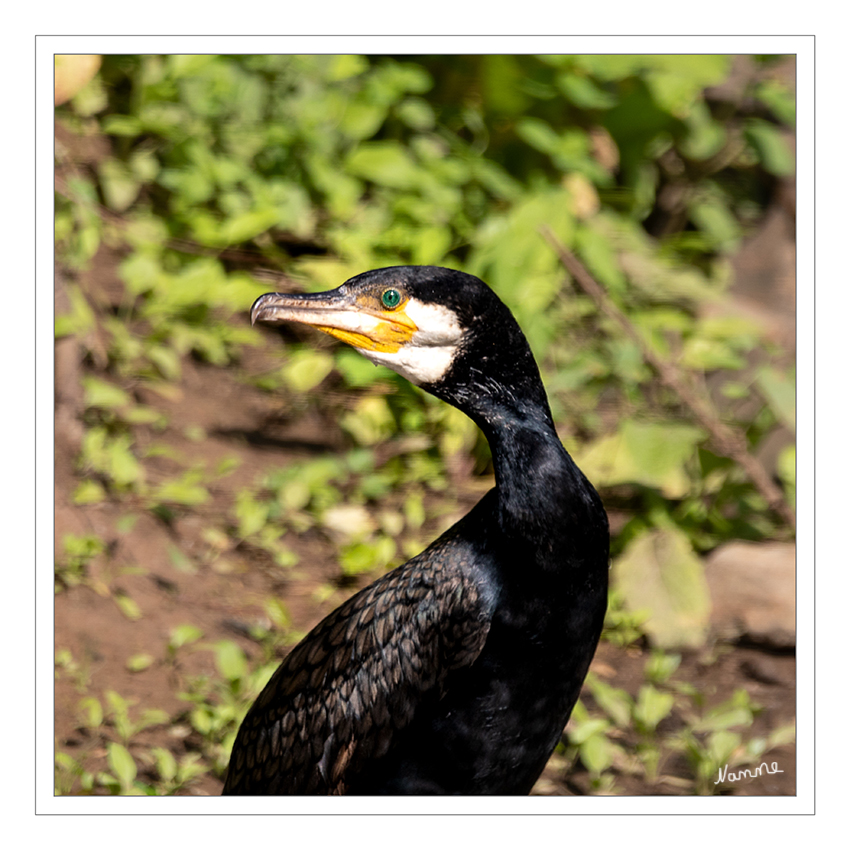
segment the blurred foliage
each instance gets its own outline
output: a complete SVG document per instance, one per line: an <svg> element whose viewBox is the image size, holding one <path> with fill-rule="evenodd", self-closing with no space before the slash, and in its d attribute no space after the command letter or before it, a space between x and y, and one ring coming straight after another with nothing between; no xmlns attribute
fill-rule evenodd
<svg viewBox="0 0 850 850"><path fill-rule="evenodd" d="M203 504L235 464L190 463L156 438L169 420L137 394L175 399L186 357L229 369L262 390L279 393L288 417L316 411L339 424L349 454L272 471L234 494L226 527L205 529L209 564L231 545L263 554L280 570L299 560L284 542L286 531L317 530L337 548L342 579L396 564L426 543L422 523L453 510L438 503L457 457L469 457L475 473L488 472L489 450L469 420L341 345L283 330L286 353L270 371L248 374L240 365L245 350L272 338L247 325L247 312L255 296L276 288L328 289L367 269L401 263L446 265L479 275L510 305L534 349L566 444L622 521L611 551L623 581L605 635L624 644L643 634L665 646L699 642L704 633L706 593L698 555L731 538L764 539L791 535L735 463L713 451L704 429L647 365L638 347L573 285L540 232L544 224L584 263L655 351L687 370L695 385L711 391L720 416L743 432L753 453L783 434L774 474L794 501L794 373L760 327L722 307L733 254L762 218L780 180L793 173L794 96L775 71L780 57L748 57L741 86L725 86L733 66L728 56L104 56L99 73L57 111L56 259L67 273L66 304L56 316L56 337L75 337L85 357L84 425L75 502L84 505L116 498L168 521ZM633 555L655 548L652 584L668 588L651 633ZM57 590L83 581L97 547L84 541L57 566ZM134 767L116 743L109 756L114 788L138 788ZM103 256L115 263L118 277L106 293L92 288L90 273ZM177 788L193 770L151 754L167 787ZM178 472L165 480L148 468L151 458L166 459ZM378 465L373 449L390 441L398 450ZM184 555L172 557L179 569L194 571L198 565ZM138 613L113 594L126 617Z"/></svg>
<svg viewBox="0 0 850 850"><path fill-rule="evenodd" d="M704 795L727 793L739 769L753 769L749 777L761 775L757 769L766 759L767 752L795 740L795 724L780 725L766 737L754 736L747 738L741 730L746 730L763 709L742 689L737 689L730 698L710 708L704 706L704 695L691 686L672 678L681 660L680 656L656 651L647 662L645 672L646 680L634 698L624 690L610 685L591 672L585 683L595 707L589 709L581 699L576 705L564 741L559 747L571 766L579 760L589 775L595 793L618 794L614 771L623 776L637 777L647 786L660 789L662 785ZM687 780L674 772L683 759L693 775ZM673 715L679 715L686 725L670 732ZM630 747L623 747L623 739L628 739Z"/></svg>
<svg viewBox="0 0 850 850"><path fill-rule="evenodd" d="M107 137L110 151L82 170L60 154L56 233L59 257L68 268L84 269L102 245L118 249L123 293L111 312L72 284L68 310L57 317L57 335L76 334L114 381L145 382L162 392L179 379L185 355L221 366L237 363L241 348L261 340L240 321L255 296L272 287L249 274L260 267L282 274L305 289L329 288L366 269L398 263L441 264L462 268L487 280L513 309L541 364L555 411L579 463L615 507L620 502L634 518L615 546L614 555L667 517L700 553L731 537L758 539L785 534L734 462L714 454L705 433L646 364L638 348L571 287L539 230L544 223L580 257L655 350L690 371L699 384L722 374L721 415L744 429L753 452L778 429L794 429L794 374L776 364L759 328L738 315L704 315L703 306L720 303L730 278L729 257L763 213L778 178L791 174L794 96L771 71L776 57L752 58L744 90L724 93L732 62L727 56L417 56L105 56L100 74L58 114L80 137ZM383 369L376 370L345 348L308 347L293 343L279 371L253 378L264 390L284 390L297 411L324 381L342 381L357 399L338 419L354 445L372 446L404 434L427 433L432 460L471 450L483 471L489 452L472 427ZM88 478L77 494L80 503L131 491L163 504L196 505L209 495L198 475L156 490L149 484L127 424L162 421L115 385L89 379L86 404L101 415L86 436L80 463ZM794 499L793 457L785 451L772 471ZM369 563L359 540L344 563ZM753 388L764 404L751 405Z"/></svg>

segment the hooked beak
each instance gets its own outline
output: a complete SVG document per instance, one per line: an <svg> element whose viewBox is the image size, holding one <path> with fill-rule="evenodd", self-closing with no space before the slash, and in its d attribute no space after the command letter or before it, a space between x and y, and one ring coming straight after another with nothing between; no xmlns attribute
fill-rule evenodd
<svg viewBox="0 0 850 850"><path fill-rule="evenodd" d="M341 287L328 292L294 295L279 293L270 293L260 296L254 303L251 310L252 325L258 321L274 325L289 321L310 325L355 347L366 351L395 352L408 343L417 329L416 325L406 314L403 308L390 311L380 309L353 296Z"/></svg>

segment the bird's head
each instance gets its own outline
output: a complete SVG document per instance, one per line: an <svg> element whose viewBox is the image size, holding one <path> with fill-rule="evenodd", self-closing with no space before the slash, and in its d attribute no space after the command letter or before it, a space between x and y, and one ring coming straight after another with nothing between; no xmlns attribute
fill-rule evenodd
<svg viewBox="0 0 850 850"><path fill-rule="evenodd" d="M397 266L370 271L351 278L334 291L297 295L270 293L259 297L251 309L252 322L275 324L292 321L311 325L349 344L374 363L387 366L415 384L471 413L478 398L510 397L521 384L536 397L539 374L526 341L509 310L485 283L474 276L445 268L426 266Z"/></svg>
<svg viewBox="0 0 850 850"><path fill-rule="evenodd" d="M311 325L351 345L375 363L387 366L417 385L435 384L442 380L464 344L464 337L479 315L501 303L485 284L473 276L444 268L399 266L370 271L352 278L333 291L298 295L270 293L258 298L251 310L251 321L275 324L292 321Z"/></svg>

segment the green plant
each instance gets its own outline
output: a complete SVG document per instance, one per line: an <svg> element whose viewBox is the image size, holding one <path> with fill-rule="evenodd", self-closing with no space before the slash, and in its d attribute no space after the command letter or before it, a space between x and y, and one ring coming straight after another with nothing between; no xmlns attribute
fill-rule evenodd
<svg viewBox="0 0 850 850"><path fill-rule="evenodd" d="M199 649L213 650L219 678L197 677L189 680L187 688L178 696L193 705L186 716L191 728L201 736L201 754L218 775L223 775L238 727L251 704L278 666L279 660L266 662L253 671L249 670L245 654L234 641L222 640L211 646L199 647Z"/></svg>
<svg viewBox="0 0 850 850"><path fill-rule="evenodd" d="M683 788L698 794L713 794L728 790L729 782L720 782L723 767L737 769L758 766L770 750L794 740L794 725L777 727L767 738L747 736L738 729L750 727L760 708L743 689L737 690L731 698L708 709L702 708L705 696L691 685L677 681L673 677L680 661L678 656L655 652L650 656L645 669L646 680L639 688L636 697L608 684L591 672L585 683L602 715L588 710L581 701L577 704L567 731L567 753L579 760L588 772L593 793L617 793L617 774L639 776L647 785ZM677 754L683 754L690 774L687 781L666 771Z"/></svg>
<svg viewBox="0 0 850 850"><path fill-rule="evenodd" d="M106 547L102 540L94 535L65 535L63 539L64 559L55 565L55 574L54 590L58 593L65 589L85 583L88 578L87 567L91 560L105 551Z"/></svg>

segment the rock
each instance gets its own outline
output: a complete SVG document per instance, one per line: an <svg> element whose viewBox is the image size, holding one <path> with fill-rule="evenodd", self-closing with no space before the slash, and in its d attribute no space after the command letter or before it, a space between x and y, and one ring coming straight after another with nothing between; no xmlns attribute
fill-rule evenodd
<svg viewBox="0 0 850 850"><path fill-rule="evenodd" d="M717 548L706 560L705 572L710 591L712 603L711 623L716 633L723 639L735 640L744 638L756 644L779 649L795 647L795 545L791 543L755 543L736 541Z"/></svg>

